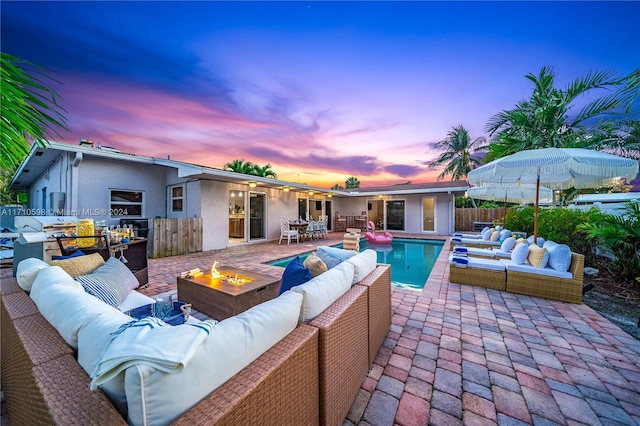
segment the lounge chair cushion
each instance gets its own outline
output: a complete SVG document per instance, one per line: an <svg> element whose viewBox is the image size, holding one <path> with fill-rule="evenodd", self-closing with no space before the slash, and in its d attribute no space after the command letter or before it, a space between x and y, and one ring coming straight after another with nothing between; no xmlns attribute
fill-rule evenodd
<svg viewBox="0 0 640 426"><path fill-rule="evenodd" d="M347 263L351 263L354 267L354 273L352 285L358 283L376 269L377 265L377 255L375 251L370 249L368 249L346 260Z"/></svg>
<svg viewBox="0 0 640 426"><path fill-rule="evenodd" d="M292 288L292 291L303 295L304 300L303 307L303 320L307 322L311 321L333 303L341 296L349 290L353 283L354 269L353 263L343 262L341 264L316 277L305 283Z"/></svg>
<svg viewBox="0 0 640 426"><path fill-rule="evenodd" d="M466 267L473 268L478 268L490 270L505 271L505 266L502 262L498 260L475 257L467 257L467 263ZM453 254L449 254L449 262L451 266L458 267L462 265L454 263Z"/></svg>
<svg viewBox="0 0 640 426"><path fill-rule="evenodd" d="M529 252L527 257L527 261L533 266L537 268L542 268L546 267L549 257L549 252L544 248L538 246L534 244L529 246Z"/></svg>
<svg viewBox="0 0 640 426"><path fill-rule="evenodd" d="M521 264L516 264L511 260L505 259L501 259L500 262L502 262L508 271L513 271L522 272L534 275L539 275L548 276L567 279L572 279L573 277L572 273L568 272L563 272L557 271L549 267L541 268L537 268L527 263Z"/></svg>
<svg viewBox="0 0 640 426"><path fill-rule="evenodd" d="M139 283L134 274L120 261L116 257L112 257L105 263L90 274L78 276L75 279L80 282L84 288L86 292L96 297L111 306L115 307L122 303L133 289L137 288Z"/></svg>
<svg viewBox="0 0 640 426"><path fill-rule="evenodd" d="M527 259L529 252L529 246L526 244L520 244L515 246L511 253L511 259L514 263L519 264L523 264Z"/></svg>
<svg viewBox="0 0 640 426"><path fill-rule="evenodd" d="M506 252L510 252L513 248L517 240L513 237L508 237L503 241L501 245L500 250Z"/></svg>
<svg viewBox="0 0 640 426"><path fill-rule="evenodd" d="M58 266L65 270L70 275L75 278L75 277L92 273L99 267L105 264L105 261L99 253L93 253L93 254L60 260L53 260L49 263L53 266Z"/></svg>
<svg viewBox="0 0 640 426"><path fill-rule="evenodd" d="M129 367L125 372L125 385L128 408L128 423L135 425L165 425L170 423L198 402L232 377L293 331L298 326L303 299L301 295L289 290L276 298L257 305L242 313L219 322L213 328L181 372L177 374L169 374L141 364Z"/></svg>
<svg viewBox="0 0 640 426"><path fill-rule="evenodd" d="M32 284L38 274L39 271L50 266L48 263L40 259L34 258L28 258L21 261L18 265L16 271L16 278L17 282L21 288L28 292L31 291Z"/></svg>
<svg viewBox="0 0 640 426"><path fill-rule="evenodd" d="M299 256L296 256L286 267L280 282L278 294L280 295L289 290L312 279L311 272L304 265Z"/></svg>
<svg viewBox="0 0 640 426"><path fill-rule="evenodd" d="M564 244L557 244L553 245L549 245L546 249L549 254L548 262L548 266L557 271L562 272L567 272L571 263L572 257L571 249L568 245Z"/></svg>
<svg viewBox="0 0 640 426"><path fill-rule="evenodd" d="M307 256L303 263L303 266L308 269L313 277L317 276L324 272L328 271L327 265L317 256L315 252L313 252Z"/></svg>

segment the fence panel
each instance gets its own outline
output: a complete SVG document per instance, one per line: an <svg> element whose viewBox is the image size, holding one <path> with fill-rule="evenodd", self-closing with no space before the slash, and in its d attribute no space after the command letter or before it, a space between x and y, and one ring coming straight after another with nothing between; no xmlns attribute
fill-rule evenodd
<svg viewBox="0 0 640 426"><path fill-rule="evenodd" d="M504 212L504 208L455 208L455 231L465 231L474 232L474 222L492 222L496 220L501 222L503 218Z"/></svg>
<svg viewBox="0 0 640 426"><path fill-rule="evenodd" d="M154 233L153 238L153 250L152 257L157 258L192 253L197 252L201 252L203 247L202 230L202 218L155 218L153 222Z"/></svg>

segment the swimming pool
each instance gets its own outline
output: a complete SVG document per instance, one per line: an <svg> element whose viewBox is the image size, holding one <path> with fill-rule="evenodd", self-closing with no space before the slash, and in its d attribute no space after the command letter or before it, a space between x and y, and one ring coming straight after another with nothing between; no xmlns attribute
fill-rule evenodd
<svg viewBox="0 0 640 426"><path fill-rule="evenodd" d="M360 241L360 252L369 248L376 251L378 263L391 264L391 275L392 285L399 288L422 289L444 245L444 241L404 239L395 238L391 244L370 244L364 239ZM286 267L294 257L288 258L269 263L274 266ZM311 252L299 255L302 260ZM341 244L333 247L342 248Z"/></svg>

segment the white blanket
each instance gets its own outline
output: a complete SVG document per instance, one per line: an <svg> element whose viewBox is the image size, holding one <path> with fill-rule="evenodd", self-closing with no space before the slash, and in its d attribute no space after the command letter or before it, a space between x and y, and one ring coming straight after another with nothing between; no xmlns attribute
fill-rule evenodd
<svg viewBox="0 0 640 426"><path fill-rule="evenodd" d="M94 390L100 385L110 380L130 366L138 364L143 364L168 373L179 373L184 369L200 345L205 339L217 321L213 320L208 320L195 324L186 324L178 326L171 326L154 317L147 317L139 320L135 320L123 325L116 331L101 356L92 375L90 389Z"/></svg>

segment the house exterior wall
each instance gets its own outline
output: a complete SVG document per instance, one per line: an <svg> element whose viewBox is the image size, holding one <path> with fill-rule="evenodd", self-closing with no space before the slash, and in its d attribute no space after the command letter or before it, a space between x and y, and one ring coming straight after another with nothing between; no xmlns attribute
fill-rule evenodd
<svg viewBox="0 0 640 426"><path fill-rule="evenodd" d="M68 165L68 156L61 156L38 178L30 188L28 192L28 210L36 215L45 215L56 214L59 212L52 212L50 202L50 194L54 192L65 193L65 211L63 215L74 216L73 212L67 211L72 209L69 206L69 192L70 180L66 172ZM42 192L46 191L46 196L43 203Z"/></svg>

